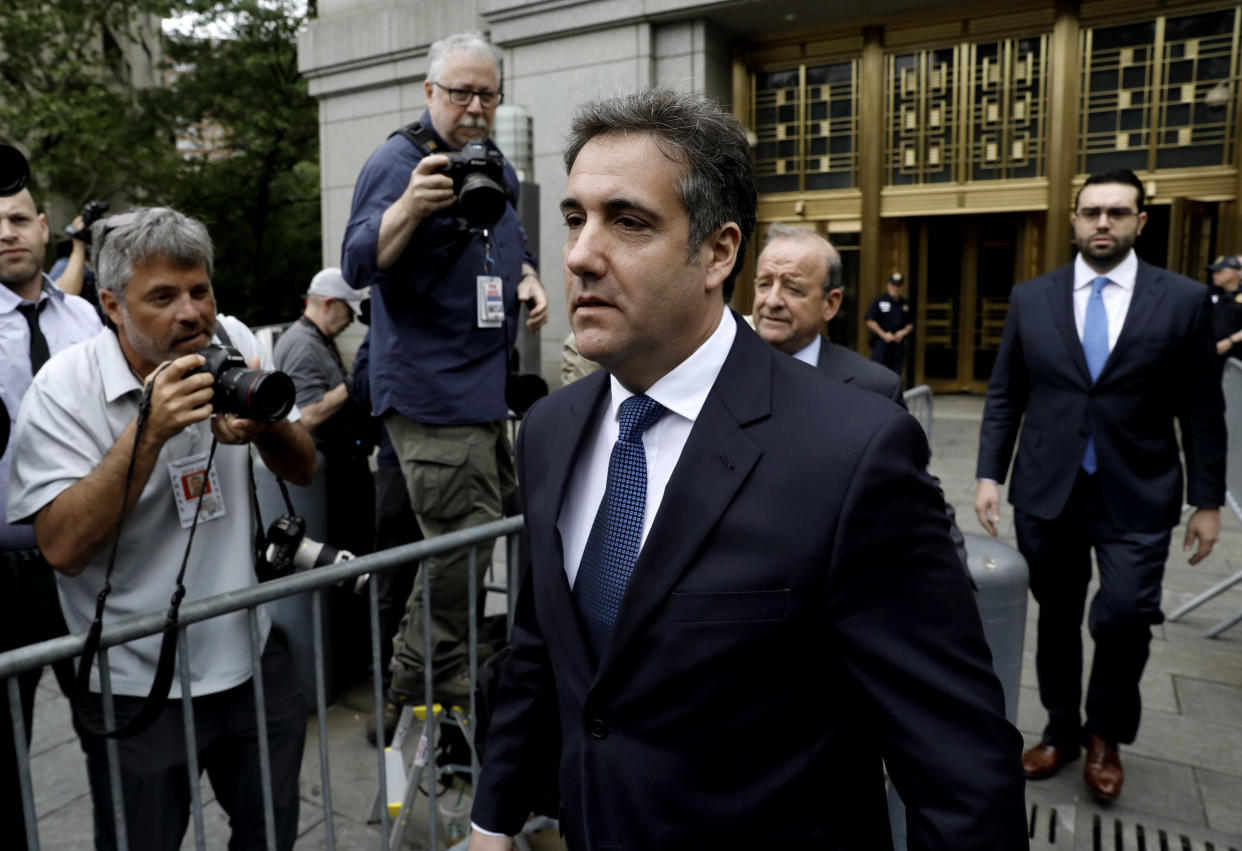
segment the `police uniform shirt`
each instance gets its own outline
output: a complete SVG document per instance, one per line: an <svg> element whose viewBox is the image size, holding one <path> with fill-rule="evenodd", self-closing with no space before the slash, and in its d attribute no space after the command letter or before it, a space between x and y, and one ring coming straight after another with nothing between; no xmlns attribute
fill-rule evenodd
<svg viewBox="0 0 1242 851"><path fill-rule="evenodd" d="M1218 341L1237 332L1242 329L1242 288L1234 292L1230 292L1211 283L1209 287L1209 298L1212 304L1212 314L1213 340Z"/></svg>
<svg viewBox="0 0 1242 851"><path fill-rule="evenodd" d="M905 298L899 296L895 298L884 292L874 300L866 315L866 319L876 321L883 330L890 332L896 332L910 324L908 303Z"/></svg>

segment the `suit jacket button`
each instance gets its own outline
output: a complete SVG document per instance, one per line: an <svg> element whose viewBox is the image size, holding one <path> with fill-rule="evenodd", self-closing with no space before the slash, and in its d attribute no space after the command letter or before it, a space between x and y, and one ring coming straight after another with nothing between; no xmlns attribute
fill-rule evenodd
<svg viewBox="0 0 1242 851"><path fill-rule="evenodd" d="M595 719L590 722L589 728L591 736L597 740L601 740L606 738L608 734L608 727L605 721L601 719Z"/></svg>

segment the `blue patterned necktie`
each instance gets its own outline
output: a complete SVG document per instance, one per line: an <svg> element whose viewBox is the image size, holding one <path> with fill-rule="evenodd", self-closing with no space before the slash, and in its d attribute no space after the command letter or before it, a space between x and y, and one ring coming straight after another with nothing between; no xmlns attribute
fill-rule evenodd
<svg viewBox="0 0 1242 851"><path fill-rule="evenodd" d="M1082 344L1090 375L1093 382L1097 379L1109 355L1108 336L1108 318L1102 298L1102 291L1109 279L1101 276L1091 280L1092 292L1088 301L1084 319ZM1094 474L1097 469L1097 461L1093 437L1089 437L1083 457L1081 466L1089 474Z"/></svg>
<svg viewBox="0 0 1242 851"><path fill-rule="evenodd" d="M596 660L600 659L615 620L631 574L639 553L646 505L647 475L643 433L665 413L665 408L645 395L635 395L622 402L619 413L619 435L610 457L605 492L589 535L573 588L573 596L587 633Z"/></svg>

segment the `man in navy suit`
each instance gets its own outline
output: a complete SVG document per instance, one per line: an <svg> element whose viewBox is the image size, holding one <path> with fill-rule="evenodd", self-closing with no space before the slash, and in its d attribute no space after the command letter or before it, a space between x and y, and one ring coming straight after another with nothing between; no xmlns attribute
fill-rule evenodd
<svg viewBox="0 0 1242 851"><path fill-rule="evenodd" d="M1041 741L1023 755L1024 770L1031 780L1050 776L1087 746L1084 780L1097 799L1112 800L1120 793L1124 777L1116 746L1136 739L1141 709L1139 681L1148 657L1151 625L1161 623L1161 583L1171 535L1185 501L1194 506L1183 545L1194 565L1209 554L1220 530L1218 509L1224 499L1225 431L1208 298L1202 285L1139 260L1132 248L1146 221L1143 184L1128 170L1092 175L1080 190L1071 220L1079 253L1072 264L1015 287L989 387L980 438L976 510L982 526L996 536L1000 491L1022 423L1010 492L1018 544L1029 565L1032 591L1040 606L1036 660L1041 699L1050 716ZM1083 726L1080 714L1082 657L1081 626L1094 549L1100 585L1087 622L1095 644ZM1186 489L1173 420L1180 426L1187 471Z"/></svg>
<svg viewBox="0 0 1242 851"><path fill-rule="evenodd" d="M736 275L755 222L755 183L744 131L737 119L703 96L657 90L585 105L574 120L565 160L570 175L561 207L568 232L563 262L570 319L581 353L605 366L532 407L518 439L518 462L529 540L512 635L474 805L472 849L507 848L533 806L536 782L551 765L559 776L561 828L572 850L765 847L870 850L890 848L881 760L908 805L911 849L1010 849L1027 847L1019 737L1003 716L1003 702L968 584L948 536L942 500L925 471L927 443L914 418L877 394L827 380L768 346L724 305L723 293Z"/></svg>
<svg viewBox="0 0 1242 851"><path fill-rule="evenodd" d="M829 341L820 331L839 312L843 299L843 264L837 251L827 240L808 228L778 223L769 226L763 250L756 263L754 316L756 333L772 346L823 371L830 378L879 393L904 407L901 379L895 373L847 348Z"/></svg>

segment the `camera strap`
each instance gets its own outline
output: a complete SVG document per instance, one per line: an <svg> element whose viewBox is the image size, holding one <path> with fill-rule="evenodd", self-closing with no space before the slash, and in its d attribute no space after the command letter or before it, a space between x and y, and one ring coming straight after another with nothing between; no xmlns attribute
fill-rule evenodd
<svg viewBox="0 0 1242 851"><path fill-rule="evenodd" d="M84 729L92 735L109 738L129 738L147 729L163 712L170 691L176 654L179 608L185 594L183 582L200 512L196 509L163 628L159 657L150 690L138 712L120 727L109 730L94 705L86 700L90 690L90 672L99 649L105 603L112 590L111 581L125 519L138 445L150 408L150 397L157 375L170 364L163 364L143 390L140 400L133 447L127 471L114 539L106 569L104 585L98 595L95 616L85 640L78 670L74 698L78 719ZM210 471L218 441L213 437L205 472ZM206 492L205 487L198 495L199 504Z"/></svg>

